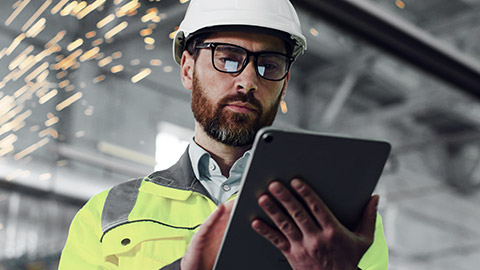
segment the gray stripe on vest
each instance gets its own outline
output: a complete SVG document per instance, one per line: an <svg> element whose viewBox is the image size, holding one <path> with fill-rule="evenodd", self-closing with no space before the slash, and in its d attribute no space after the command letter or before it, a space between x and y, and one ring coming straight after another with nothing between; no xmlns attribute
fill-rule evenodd
<svg viewBox="0 0 480 270"><path fill-rule="evenodd" d="M130 213L134 207L138 196L139 190L142 180L142 178L138 178L118 185L112 188L109 192L106 199L102 213L101 224L103 232L104 233L110 229L120 224L124 223L128 221L128 217Z"/></svg>

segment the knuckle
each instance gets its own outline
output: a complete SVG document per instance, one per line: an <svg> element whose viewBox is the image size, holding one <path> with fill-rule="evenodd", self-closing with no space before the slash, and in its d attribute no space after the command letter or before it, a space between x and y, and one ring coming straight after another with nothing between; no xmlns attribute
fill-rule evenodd
<svg viewBox="0 0 480 270"><path fill-rule="evenodd" d="M307 216L305 212L301 210L298 210L294 211L292 216L298 221L305 221Z"/></svg>
<svg viewBox="0 0 480 270"><path fill-rule="evenodd" d="M321 213L321 208L319 204L319 203L314 202L314 204L313 202L310 206L310 210L311 208L312 212L317 214Z"/></svg>
<svg viewBox="0 0 480 270"><path fill-rule="evenodd" d="M309 249L309 253L313 254L317 256L321 256L321 255L326 253L325 250L325 246L322 241L318 240L320 239L315 239L311 244Z"/></svg>
<svg viewBox="0 0 480 270"><path fill-rule="evenodd" d="M272 244L278 248L278 249L283 250L287 250L288 248L288 244L287 242L280 238L275 238L271 240Z"/></svg>
<svg viewBox="0 0 480 270"><path fill-rule="evenodd" d="M330 227L327 227L326 229L325 227L323 233L326 240L326 241L330 242L334 241L337 237L337 233L336 230Z"/></svg>
<svg viewBox="0 0 480 270"><path fill-rule="evenodd" d="M279 226L279 228L283 231L287 232L292 230L292 226L291 226L290 222L289 222L285 220L286 221L281 222Z"/></svg>

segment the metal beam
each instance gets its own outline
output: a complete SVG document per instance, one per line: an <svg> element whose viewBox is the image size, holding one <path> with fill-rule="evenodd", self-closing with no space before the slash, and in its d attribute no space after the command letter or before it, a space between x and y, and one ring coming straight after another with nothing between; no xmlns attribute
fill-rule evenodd
<svg viewBox="0 0 480 270"><path fill-rule="evenodd" d="M318 18L326 21L364 39L386 51L434 75L455 86L480 100L480 68L479 64L457 51L446 46L440 41L417 27L396 18L366 1L356 0L291 0L294 5L312 14Z"/></svg>

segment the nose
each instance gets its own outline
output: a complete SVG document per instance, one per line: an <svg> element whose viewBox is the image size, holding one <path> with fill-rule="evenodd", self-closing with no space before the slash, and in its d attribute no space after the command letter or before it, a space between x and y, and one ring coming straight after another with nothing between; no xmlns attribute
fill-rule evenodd
<svg viewBox="0 0 480 270"><path fill-rule="evenodd" d="M259 77L255 69L254 60L250 59L247 64L243 70L237 77L237 86L236 84L237 91L242 91L246 94L247 94L252 91L258 91Z"/></svg>

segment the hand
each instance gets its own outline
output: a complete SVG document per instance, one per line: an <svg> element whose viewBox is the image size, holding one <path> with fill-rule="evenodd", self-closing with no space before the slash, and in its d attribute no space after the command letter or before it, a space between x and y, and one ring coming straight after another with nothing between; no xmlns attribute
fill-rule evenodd
<svg viewBox="0 0 480 270"><path fill-rule="evenodd" d="M219 206L204 222L199 228L199 229L193 236L185 254L180 263L180 268L183 270L208 270L212 269L228 222L233 206L233 200Z"/></svg>
<svg viewBox="0 0 480 270"><path fill-rule="evenodd" d="M293 269L341 270L356 269L361 258L373 242L379 195L372 196L364 211L361 222L354 232L349 231L336 219L317 194L308 186L297 178L290 183L293 189L303 200L305 208L285 186L278 182L273 182L268 186L268 190L283 207L288 214L287 215L269 195L264 194L259 197L258 202L276 226L275 229L258 219L252 221L252 228L278 248L286 258Z"/></svg>

